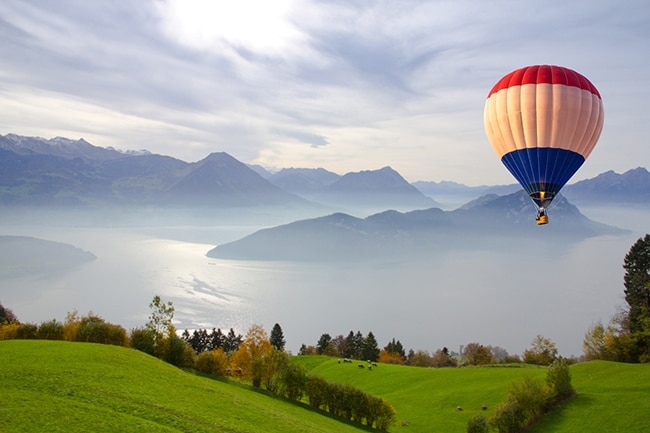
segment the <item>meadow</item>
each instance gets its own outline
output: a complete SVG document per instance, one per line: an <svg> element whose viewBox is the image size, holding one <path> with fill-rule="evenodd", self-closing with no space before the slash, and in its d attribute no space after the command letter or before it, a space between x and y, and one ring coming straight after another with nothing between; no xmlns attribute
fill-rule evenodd
<svg viewBox="0 0 650 433"><path fill-rule="evenodd" d="M301 405L275 398L232 381L218 380L184 371L138 351L121 347L60 341L10 340L0 342L0 385L4 393L0 403L1 432L234 432L359 432L367 429L340 421ZM430 369L382 364L371 369L358 367L359 362L340 364L336 358L302 356L291 358L311 372L333 382L348 383L388 400L397 411L397 422L389 431L420 432L464 432L469 419L480 412L489 418L497 404L506 397L509 384L526 376L545 377L545 368L527 366ZM650 364L626 364L598 361L571 365L572 380L578 395L543 419L533 432L645 432L650 405Z"/></svg>

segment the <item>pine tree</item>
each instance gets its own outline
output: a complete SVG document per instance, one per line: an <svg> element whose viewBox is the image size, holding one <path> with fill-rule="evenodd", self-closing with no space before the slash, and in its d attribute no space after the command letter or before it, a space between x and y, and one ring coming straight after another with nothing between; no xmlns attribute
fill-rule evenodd
<svg viewBox="0 0 650 433"><path fill-rule="evenodd" d="M277 322L273 327L270 336L270 342L273 347L279 350L284 350L286 342L284 338L282 329Z"/></svg>
<svg viewBox="0 0 650 433"><path fill-rule="evenodd" d="M625 257L623 266L625 270L624 280L625 290L625 299L629 306L629 311L628 315L630 331L632 333L638 332L644 330L644 321L650 314L650 234L646 234L644 238L640 238L630 249Z"/></svg>
<svg viewBox="0 0 650 433"><path fill-rule="evenodd" d="M364 341L362 354L364 360L375 362L378 360L380 351L376 340L372 332L369 332Z"/></svg>
<svg viewBox="0 0 650 433"><path fill-rule="evenodd" d="M650 234L646 234L645 237L639 239L631 248L625 257L623 266L625 270L624 280L625 290L625 299L629 306L626 323L634 346L633 357L642 362L650 362Z"/></svg>

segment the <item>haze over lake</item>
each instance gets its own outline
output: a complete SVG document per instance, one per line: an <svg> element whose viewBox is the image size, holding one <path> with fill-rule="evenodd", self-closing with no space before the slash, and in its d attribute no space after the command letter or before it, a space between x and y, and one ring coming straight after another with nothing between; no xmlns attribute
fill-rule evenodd
<svg viewBox="0 0 650 433"><path fill-rule="evenodd" d="M236 225L214 221L211 226L84 227L62 224L51 226L13 223L2 227L2 234L17 234L68 243L96 254L97 259L66 274L5 279L0 282L0 301L23 321L39 322L54 318L63 321L67 312L77 309L82 315L90 311L129 329L146 323L149 312L148 304L156 293L175 304L177 329L232 327L243 335L251 324L259 323L269 331L276 321L283 327L288 349L296 353L301 344L315 344L322 333L347 335L349 331L373 332L382 348L392 337L401 340L406 348L434 351L445 346L453 350L470 342L503 347L511 354L521 354L539 333L555 341L562 356L581 355L584 332L596 321L608 322L618 305L624 305L622 260L634 241L644 234L647 210L604 208L583 212L599 221L631 229L634 234L622 236L602 236L567 245L538 247L534 244L489 244L481 248L461 248L407 260L398 256L387 259L340 263L315 263L219 260L204 255L217 244L238 239L262 227L254 224Z"/></svg>

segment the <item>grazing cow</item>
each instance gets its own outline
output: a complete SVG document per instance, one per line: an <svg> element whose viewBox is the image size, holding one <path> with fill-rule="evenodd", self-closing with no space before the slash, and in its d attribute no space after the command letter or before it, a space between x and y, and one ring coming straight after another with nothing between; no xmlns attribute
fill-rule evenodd
<svg viewBox="0 0 650 433"><path fill-rule="evenodd" d="M360 368L364 368L366 367L362 364L358 364L358 367Z"/></svg>

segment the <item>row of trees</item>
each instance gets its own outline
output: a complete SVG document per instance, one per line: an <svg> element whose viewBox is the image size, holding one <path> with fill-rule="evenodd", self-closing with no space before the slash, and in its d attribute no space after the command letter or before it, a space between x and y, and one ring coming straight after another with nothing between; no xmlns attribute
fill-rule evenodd
<svg viewBox="0 0 650 433"><path fill-rule="evenodd" d="M331 356L336 356L344 358L369 360L373 362L378 361L380 352L377 341L373 333L369 332L365 338L360 331L355 332L351 331L346 337L339 335L333 338L327 333L322 334L315 346L307 346L303 343L299 351L299 355L310 355L315 354Z"/></svg>
<svg viewBox="0 0 650 433"><path fill-rule="evenodd" d="M625 270L624 279L624 293L627 306L621 308L617 314L612 317L608 325L598 322L589 329L585 335L582 345L586 359L599 359L623 362L650 362L650 234L646 234L632 245L624 259L623 266Z"/></svg>
<svg viewBox="0 0 650 433"><path fill-rule="evenodd" d="M346 338L341 335L332 338L328 333L322 334L315 346L307 346L303 344L300 349L299 355L307 355L316 354L346 358L357 359L423 367L453 367L467 365L486 365L498 363L520 363L522 360L518 355L510 356L506 350L497 346L486 346L475 342L469 343L461 348L461 353L453 353L446 346L433 353L423 350L415 350L411 349L406 353L401 342L393 338L381 351L377 346L377 341L371 331L364 337L359 330L355 333L351 331ZM523 352L523 363L543 365L549 365L558 358L558 351L554 342L538 334L532 342L530 348Z"/></svg>
<svg viewBox="0 0 650 433"><path fill-rule="evenodd" d="M386 430L394 423L396 415L392 406L383 399L368 394L348 384L330 383L317 376L307 376L305 391L310 405L315 408L327 411L336 416L382 430Z"/></svg>

